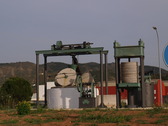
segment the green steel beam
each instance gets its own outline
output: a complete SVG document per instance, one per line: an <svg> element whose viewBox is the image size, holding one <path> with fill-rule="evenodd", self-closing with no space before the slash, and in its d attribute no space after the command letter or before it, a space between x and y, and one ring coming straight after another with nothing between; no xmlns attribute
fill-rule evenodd
<svg viewBox="0 0 168 126"><path fill-rule="evenodd" d="M129 87L127 88L134 87L140 87L140 83L119 83L118 86L120 88L126 88Z"/></svg>
<svg viewBox="0 0 168 126"><path fill-rule="evenodd" d="M35 51L37 55L38 54L43 54L49 56L54 56L69 55L74 54L78 55L91 54L100 54L100 50L101 52L102 50L103 54L107 54L108 53L107 49L106 51L103 51L103 47L99 47L97 48L92 48L78 49L72 49L58 50L43 50Z"/></svg>
<svg viewBox="0 0 168 126"><path fill-rule="evenodd" d="M127 57L125 58L131 57L135 57L144 56L144 42L140 40L139 43L139 45L135 46L120 46L120 44L119 43L115 41L114 44L114 57L118 57L122 58Z"/></svg>

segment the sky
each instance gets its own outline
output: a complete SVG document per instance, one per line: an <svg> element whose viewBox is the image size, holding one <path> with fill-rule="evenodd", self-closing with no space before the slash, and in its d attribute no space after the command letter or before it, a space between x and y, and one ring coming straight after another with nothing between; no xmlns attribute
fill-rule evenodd
<svg viewBox="0 0 168 126"><path fill-rule="evenodd" d="M113 42L116 40L122 46L138 45L139 38L143 40L145 44L145 65L158 66L158 44L156 32L152 27L155 26L159 34L159 38L161 66L163 68L168 69L162 58L163 51L168 42L168 4L168 0L0 0L0 63L22 62L27 61L35 63L36 61L35 50L49 50L52 44L56 44L56 41L60 40L65 44L71 44L82 43L83 41L95 43L91 47L104 47L104 50L108 50L108 63L114 62L114 55ZM92 56L79 56L79 62L83 63L88 62L99 62L99 55L94 55ZM71 57L52 57L47 60L49 61L71 63ZM43 63L43 56L40 56L40 62Z"/></svg>

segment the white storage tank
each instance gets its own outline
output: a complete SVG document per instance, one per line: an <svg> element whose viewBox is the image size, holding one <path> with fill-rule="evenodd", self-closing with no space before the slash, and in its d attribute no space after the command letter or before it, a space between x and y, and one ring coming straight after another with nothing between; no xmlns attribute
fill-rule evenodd
<svg viewBox="0 0 168 126"><path fill-rule="evenodd" d="M50 109L59 109L63 108L64 109L79 108L79 100L80 94L77 89L76 87L68 87L64 88L56 88L48 89L47 92L47 107Z"/></svg>

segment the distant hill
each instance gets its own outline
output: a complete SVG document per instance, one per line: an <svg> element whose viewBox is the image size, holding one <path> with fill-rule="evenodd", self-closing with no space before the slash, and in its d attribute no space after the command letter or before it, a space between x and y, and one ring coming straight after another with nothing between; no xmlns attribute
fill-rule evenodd
<svg viewBox="0 0 168 126"><path fill-rule="evenodd" d="M5 80L10 77L21 77L27 80L32 84L34 84L36 79L36 73L35 75L36 68L36 64L29 62L17 62L15 63L1 63L0 66L0 85L2 85ZM57 62L51 62L47 64L48 68L48 80L50 81L54 81L54 79L57 73L61 70L70 66L70 64L68 64ZM91 63L79 64L80 69L82 73L88 71L93 75L96 81L99 81L100 64L93 62L89 62ZM151 77L153 78L159 78L159 70L157 67L149 66L145 66L145 74L153 76ZM109 80L113 80L115 77L115 64L113 63L109 63L108 66L108 78ZM40 65L40 83L43 83L43 68L44 64ZM168 73L167 71L162 69L162 78L167 80L168 78Z"/></svg>
<svg viewBox="0 0 168 126"><path fill-rule="evenodd" d="M87 72L89 71L94 77L95 81L99 81L99 79L100 73L99 75L100 70L100 66L99 64L94 62L89 62L91 63L79 64L79 66L81 73ZM48 72L49 80L53 81L55 77L59 71L65 68L70 67L70 64L61 63L55 62L50 62L52 63L48 63ZM109 76L109 80L115 79L114 78L114 64L112 63L107 65L109 66L108 67L109 75L113 75L111 76ZM41 69L43 66L42 64Z"/></svg>
<svg viewBox="0 0 168 126"><path fill-rule="evenodd" d="M28 62L19 62L15 63L6 63L0 64L0 84L2 84L7 78L12 77L21 77L29 81L30 82L34 82L35 78L35 68L36 68L34 63Z"/></svg>

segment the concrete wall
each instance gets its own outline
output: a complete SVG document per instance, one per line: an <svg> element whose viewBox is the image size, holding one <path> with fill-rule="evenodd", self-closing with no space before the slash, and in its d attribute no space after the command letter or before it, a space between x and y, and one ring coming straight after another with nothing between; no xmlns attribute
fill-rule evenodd
<svg viewBox="0 0 168 126"><path fill-rule="evenodd" d="M44 101L44 85L39 85L39 101ZM52 89L50 88L55 87L55 83L53 82L47 82L47 89ZM32 101L36 101L36 93L33 93L31 100Z"/></svg>
<svg viewBox="0 0 168 126"><path fill-rule="evenodd" d="M103 100L104 105L105 105L109 108L115 108L116 106L116 95L103 95L103 98L104 102ZM99 96L101 95L97 96L98 107L100 105L101 101L101 96Z"/></svg>

